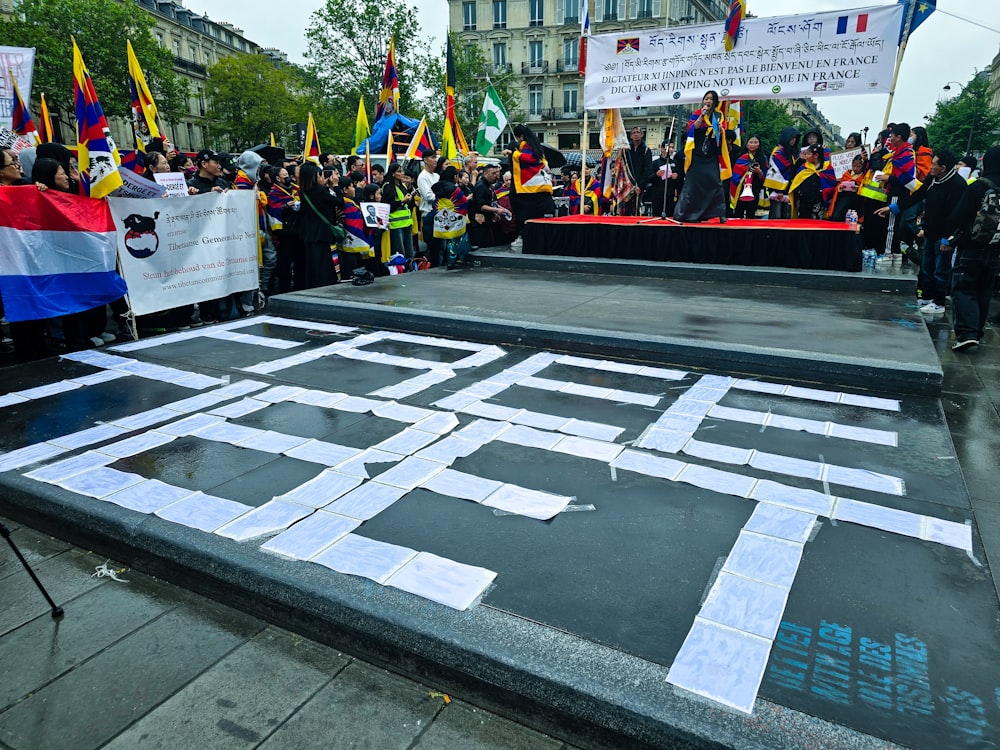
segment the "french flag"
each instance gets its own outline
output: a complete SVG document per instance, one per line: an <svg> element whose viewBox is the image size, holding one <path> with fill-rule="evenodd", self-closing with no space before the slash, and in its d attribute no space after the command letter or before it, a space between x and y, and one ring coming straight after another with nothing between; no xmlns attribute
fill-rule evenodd
<svg viewBox="0 0 1000 750"><path fill-rule="evenodd" d="M860 14L856 16L842 16L838 18L837 25L837 34L840 35L848 33L865 33L867 29L869 14Z"/></svg>
<svg viewBox="0 0 1000 750"><path fill-rule="evenodd" d="M6 316L12 322L50 318L88 310L112 302L127 293L125 282L116 272L116 230L107 202L49 190L43 192L32 185L0 188L0 288Z"/></svg>

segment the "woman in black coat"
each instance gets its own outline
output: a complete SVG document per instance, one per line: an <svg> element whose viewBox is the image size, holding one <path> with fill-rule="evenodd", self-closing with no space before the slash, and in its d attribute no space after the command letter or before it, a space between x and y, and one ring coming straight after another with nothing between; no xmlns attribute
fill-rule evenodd
<svg viewBox="0 0 1000 750"><path fill-rule="evenodd" d="M302 284L296 283L296 288L305 289L336 284L339 279L333 256L337 254L336 245L338 241L333 227L340 225L338 200L330 193L323 170L315 164L307 163L300 168L300 204L297 228L305 247L305 262L302 271Z"/></svg>

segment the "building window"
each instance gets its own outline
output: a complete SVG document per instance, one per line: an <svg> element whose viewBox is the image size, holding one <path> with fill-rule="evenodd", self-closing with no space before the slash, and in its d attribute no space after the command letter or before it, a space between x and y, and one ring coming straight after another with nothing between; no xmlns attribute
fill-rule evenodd
<svg viewBox="0 0 1000 750"><path fill-rule="evenodd" d="M544 15L544 0L529 0L529 27L541 26L543 25Z"/></svg>
<svg viewBox="0 0 1000 750"><path fill-rule="evenodd" d="M541 115L543 106L543 89L542 84L530 84L528 88L529 102L529 114L534 115Z"/></svg>
<svg viewBox="0 0 1000 750"><path fill-rule="evenodd" d="M564 70L572 70L578 68L579 62L579 50L580 40L575 37L564 40L563 47Z"/></svg>
<svg viewBox="0 0 1000 750"><path fill-rule="evenodd" d="M493 44L493 62L494 68L500 69L506 67L507 57L507 44L504 42L497 42Z"/></svg>
<svg viewBox="0 0 1000 750"><path fill-rule="evenodd" d="M175 57L180 57L181 51L180 41L174 38L173 43L173 49Z"/></svg>
<svg viewBox="0 0 1000 750"><path fill-rule="evenodd" d="M534 40L529 42L529 58L531 67L541 67L544 61L543 50L543 42L540 40Z"/></svg>
<svg viewBox="0 0 1000 750"><path fill-rule="evenodd" d="M580 4L579 0L564 0L565 8L561 23L570 24L580 24L580 19L579 15L580 11ZM557 23L561 21L558 17L563 6L563 2L557 5Z"/></svg>
<svg viewBox="0 0 1000 750"><path fill-rule="evenodd" d="M564 84L563 91L563 112L569 114L575 114L577 111L577 104L578 88L576 84Z"/></svg>
<svg viewBox="0 0 1000 750"><path fill-rule="evenodd" d="M632 0L633 17L641 19L653 17L653 0Z"/></svg>
<svg viewBox="0 0 1000 750"><path fill-rule="evenodd" d="M507 26L507 4L506 0L493 0L493 29L505 29Z"/></svg>
<svg viewBox="0 0 1000 750"><path fill-rule="evenodd" d="M477 27L477 4L474 0L470 2L463 2L462 6L463 14L463 31L475 31Z"/></svg>
<svg viewBox="0 0 1000 750"><path fill-rule="evenodd" d="M189 150L193 151L200 147L200 145L196 146L195 139L195 133L194 129L193 124L189 122L186 126L188 138Z"/></svg>
<svg viewBox="0 0 1000 750"><path fill-rule="evenodd" d="M618 7L619 3L618 0L596 0L599 2L603 2L604 9L603 16L603 20L608 21L613 21L618 20Z"/></svg>
<svg viewBox="0 0 1000 750"><path fill-rule="evenodd" d="M160 47L164 47L165 45L164 36L161 32L156 32L156 36L157 42Z"/></svg>

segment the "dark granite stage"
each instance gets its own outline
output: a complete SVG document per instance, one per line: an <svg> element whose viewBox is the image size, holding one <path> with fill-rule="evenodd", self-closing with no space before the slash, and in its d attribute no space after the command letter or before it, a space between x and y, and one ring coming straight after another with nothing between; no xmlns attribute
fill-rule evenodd
<svg viewBox="0 0 1000 750"><path fill-rule="evenodd" d="M777 221L732 219L723 224L713 221L696 224L679 224L675 221L635 217L569 216L527 222L523 231L523 252L532 254L653 261L775 267L857 272L862 269L861 249L857 234L846 224L822 221L802 220Z"/></svg>

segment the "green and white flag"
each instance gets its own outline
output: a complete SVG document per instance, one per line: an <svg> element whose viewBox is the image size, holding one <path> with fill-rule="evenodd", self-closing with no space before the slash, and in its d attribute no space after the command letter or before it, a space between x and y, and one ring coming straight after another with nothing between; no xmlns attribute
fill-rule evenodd
<svg viewBox="0 0 1000 750"><path fill-rule="evenodd" d="M507 125L508 121L508 115L500 98L492 84L489 83L478 128L475 146L476 151L481 154L486 154L491 150Z"/></svg>

